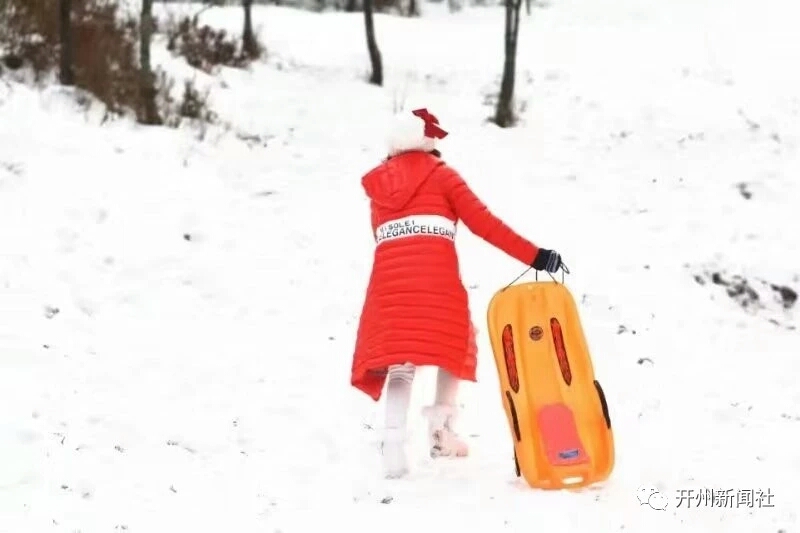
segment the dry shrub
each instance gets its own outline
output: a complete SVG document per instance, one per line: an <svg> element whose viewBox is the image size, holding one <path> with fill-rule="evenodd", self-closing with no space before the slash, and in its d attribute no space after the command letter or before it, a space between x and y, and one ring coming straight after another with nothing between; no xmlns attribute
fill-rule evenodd
<svg viewBox="0 0 800 533"><path fill-rule="evenodd" d="M82 89L78 96L91 93L106 105L108 115L133 110L140 119L145 116L143 79L138 60L139 27L136 19L121 19L118 1L72 0L71 32L74 81L77 88ZM0 0L0 64L13 71L28 66L38 82L58 69L60 56L59 0ZM207 71L215 64L242 66L247 60L235 42L222 32L198 26L196 19L184 21L170 37L171 46L187 56L190 63ZM180 98L171 96L174 81L162 71L157 71L155 80L156 102L162 123L169 127L178 127L183 123L214 123L218 119L208 105L208 93L199 91L191 81L186 81Z"/></svg>
<svg viewBox="0 0 800 533"><path fill-rule="evenodd" d="M156 86L158 94L157 100L158 106L163 116L165 125L174 128L180 127L185 121L195 125L210 124L217 124L218 117L209 107L209 90L201 92L195 85L193 81L188 79L184 81L184 90L179 100L172 96L175 81L162 70L156 73Z"/></svg>
<svg viewBox="0 0 800 533"><path fill-rule="evenodd" d="M45 0L3 0L0 4L0 41L4 54L4 63L11 68L20 68L25 63L31 66L37 75L47 73L57 60L58 40L58 3Z"/></svg>
<svg viewBox="0 0 800 533"><path fill-rule="evenodd" d="M140 74L137 57L138 32L136 20L128 20L121 24L117 22L117 5L90 8L77 18L73 27L73 54L76 85L91 92L108 106L111 112L121 112L125 108L134 109L138 115L141 107L139 86Z"/></svg>
<svg viewBox="0 0 800 533"><path fill-rule="evenodd" d="M139 72L137 57L138 32L136 20L120 20L118 5L113 1L89 0L72 0L72 54L75 86L93 94L107 106L109 113L120 113L127 108L138 112L140 107ZM0 38L6 44L8 56L19 58L23 64L30 65L38 80L58 67L60 54L59 5L58 0L4 0L5 8L0 15L0 26L4 26L4 32Z"/></svg>
<svg viewBox="0 0 800 533"><path fill-rule="evenodd" d="M167 49L174 54L185 58L188 64L209 74L218 66L225 66L237 68L242 68L258 56L260 48L253 53L248 53L242 45L242 40L230 35L223 29L215 29L207 25L200 25L197 16L185 16L177 21L167 21L165 31L167 38Z"/></svg>

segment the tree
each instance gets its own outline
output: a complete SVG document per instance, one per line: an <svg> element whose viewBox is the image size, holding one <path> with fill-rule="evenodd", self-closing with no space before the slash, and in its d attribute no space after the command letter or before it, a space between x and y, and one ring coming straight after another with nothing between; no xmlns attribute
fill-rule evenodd
<svg viewBox="0 0 800 533"><path fill-rule="evenodd" d="M504 128L514 125L516 119L513 109L513 103L518 35L519 29L520 11L522 0L505 0L505 35L504 40L505 44L504 63L499 96L494 120L497 125Z"/></svg>
<svg viewBox="0 0 800 533"><path fill-rule="evenodd" d="M373 17L373 0L363 0L363 6L367 43L372 69L372 73L369 82L382 87L383 79L383 72L381 55L376 41Z"/></svg>
<svg viewBox="0 0 800 533"><path fill-rule="evenodd" d="M253 0L242 0L244 12L243 46L243 50L249 59L253 59L258 58L260 54L260 48L254 34L252 23L252 8Z"/></svg>
<svg viewBox="0 0 800 533"><path fill-rule="evenodd" d="M140 87L141 109L139 122L150 125L159 125L163 124L157 108L156 101L157 91L155 85L155 76L152 70L150 50L154 24L152 13L153 0L142 0L140 23L140 40L139 44L140 68Z"/></svg>
<svg viewBox="0 0 800 533"><path fill-rule="evenodd" d="M69 86L74 85L73 43L72 34L72 25L71 20L72 4L72 0L60 0L59 5L59 28L60 50L60 66L59 79L61 84Z"/></svg>

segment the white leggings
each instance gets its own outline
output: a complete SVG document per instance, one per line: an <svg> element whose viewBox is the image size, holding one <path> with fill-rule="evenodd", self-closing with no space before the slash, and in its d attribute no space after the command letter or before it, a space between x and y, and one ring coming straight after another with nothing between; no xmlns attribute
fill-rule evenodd
<svg viewBox="0 0 800 533"><path fill-rule="evenodd" d="M386 429L393 429L402 430L406 427L407 417L410 401L413 381L416 369L413 365L407 363L402 365L393 365L389 367L387 378L386 401ZM459 387L460 380L442 368L438 368L435 402L436 405L444 405L454 407Z"/></svg>

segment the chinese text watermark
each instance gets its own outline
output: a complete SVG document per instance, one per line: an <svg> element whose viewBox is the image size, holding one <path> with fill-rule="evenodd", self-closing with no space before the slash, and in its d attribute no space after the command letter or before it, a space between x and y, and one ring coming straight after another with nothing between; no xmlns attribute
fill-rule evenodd
<svg viewBox="0 0 800 533"><path fill-rule="evenodd" d="M646 505L655 510L665 510L669 507L681 508L685 509L702 507L709 508L726 508L730 509L741 508L774 508L773 499L774 495L770 489L756 489L752 488L744 489L712 489L708 488L696 489L679 489L675 491L675 498L670 498L653 486L646 485L638 488L637 495L640 505Z"/></svg>
<svg viewBox="0 0 800 533"><path fill-rule="evenodd" d="M676 497L676 507L680 508L703 507L736 508L769 508L774 507L772 500L774 496L770 489L712 489L704 488L702 489L678 489Z"/></svg>

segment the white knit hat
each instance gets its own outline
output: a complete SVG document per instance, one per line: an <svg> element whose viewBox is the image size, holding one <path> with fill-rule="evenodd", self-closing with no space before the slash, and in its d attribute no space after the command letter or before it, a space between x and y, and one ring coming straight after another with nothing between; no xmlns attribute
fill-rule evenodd
<svg viewBox="0 0 800 533"><path fill-rule="evenodd" d="M387 141L387 147L390 157L403 152L414 151L422 151L429 152L436 149L438 139L442 139L449 134L440 127L438 119L424 108L420 108L410 112L406 111L396 114L389 129Z"/></svg>

